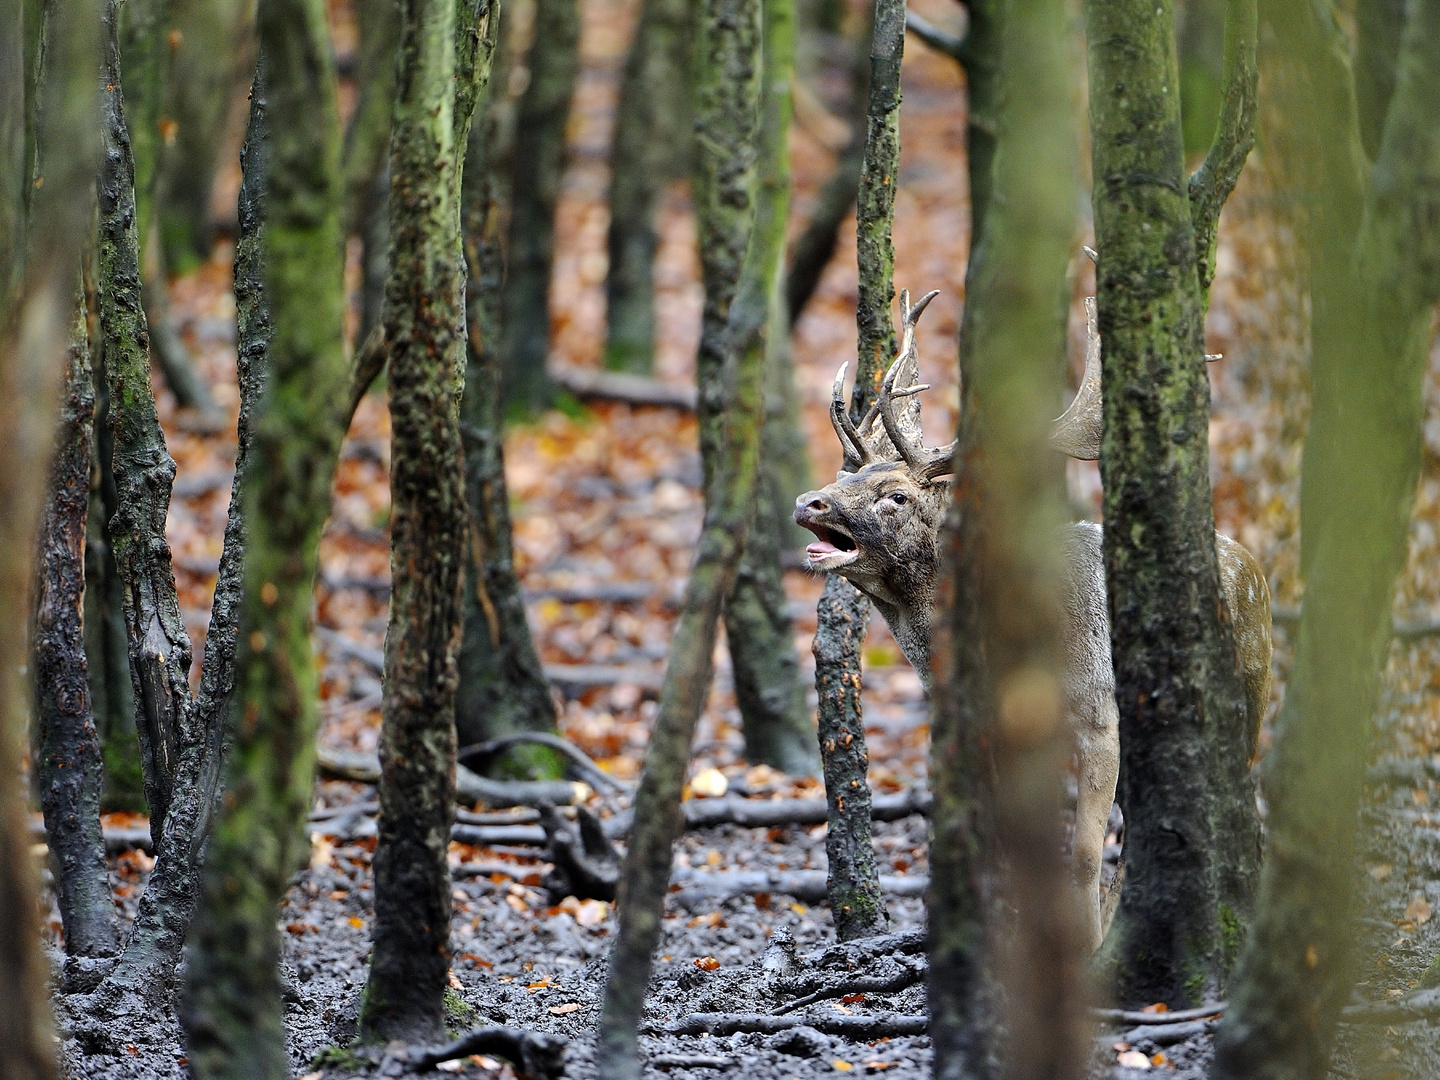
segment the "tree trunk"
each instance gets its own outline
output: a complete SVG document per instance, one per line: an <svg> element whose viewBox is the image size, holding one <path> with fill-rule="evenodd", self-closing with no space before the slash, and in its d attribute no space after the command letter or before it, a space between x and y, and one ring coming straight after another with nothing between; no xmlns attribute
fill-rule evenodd
<svg viewBox="0 0 1440 1080"><path fill-rule="evenodd" d="M536 0L534 42L527 60L529 79L516 116L510 219L508 229L508 264L504 290L503 358L505 403L527 413L549 406L555 390L545 370L550 344L549 288L554 249L555 214L561 190L565 160L565 132L579 66L580 13L577 0Z"/></svg>
<svg viewBox="0 0 1440 1080"><path fill-rule="evenodd" d="M758 220L737 289L731 296L727 335L719 342L711 336L709 357L702 331L701 357L719 366L715 386L700 381L700 394L724 419L724 425L701 442L711 480L706 485L706 518L671 649L657 717L635 801L635 816L619 889L619 930L609 965L597 1050L597 1066L602 1080L639 1080L637 1029L659 935L674 843L682 831L681 795L695 726L704 707L713 674L711 661L724 597L730 592L756 502L758 461L763 414L766 341L771 314L773 273L781 254L784 233L773 220ZM753 161L761 36L760 5L752 0L706 0L700 18L697 111L701 150L716 154L722 142L741 152L737 165ZM697 185L702 231L729 252L734 235L713 216L719 188L748 196L749 182L743 171L718 176L702 164ZM707 294L706 311L713 316L712 300Z"/></svg>
<svg viewBox="0 0 1440 1080"><path fill-rule="evenodd" d="M1360 139L1368 156L1373 162L1381 148L1384 123L1395 88L1402 34L1406 23L1406 0L1364 0L1355 6L1355 92Z"/></svg>
<svg viewBox="0 0 1440 1080"><path fill-rule="evenodd" d="M188 677L192 649L180 613L165 525L175 468L160 427L150 384L147 325L142 305L133 163L120 84L118 42L114 22L118 6L110 4L107 77L103 89L105 155L100 180L99 317L110 406L109 419L113 450L112 467L117 489L116 511L108 523L112 551L122 586L131 676L138 710L137 719L152 835L158 845L173 791L190 696Z"/></svg>
<svg viewBox="0 0 1440 1080"><path fill-rule="evenodd" d="M931 885L926 899L930 962L927 995L937 1080L977 1080L993 1075L993 968L986 963L988 903L994 902L987 882L994 869L995 764L990 726L994 720L993 694L985 656L980 574L972 572L981 549L979 493L966 484L956 484L940 537L941 570L934 625L930 771L932 790ZM967 368L977 349L986 298L994 296L986 266L992 248L989 225L996 143L1001 43L999 0L978 0L969 6L967 65L967 152L971 229L966 277L966 299L959 336L962 398L957 451L957 475L968 475L970 458L977 454L975 387Z"/></svg>
<svg viewBox="0 0 1440 1080"><path fill-rule="evenodd" d="M605 367L645 375L652 374L655 324L653 266L658 240L656 216L666 183L682 172L691 155L688 35L693 0L644 0L626 65L616 116L610 167L607 296L607 332Z"/></svg>
<svg viewBox="0 0 1440 1080"><path fill-rule="evenodd" d="M994 202L985 226L982 256L967 275L965 405L959 436L956 496L947 535L949 613L942 608L936 684L965 699L937 705L934 751L935 829L930 915L933 1036L939 1077L985 1076L992 1036L985 1022L986 971L977 962L981 939L988 936L996 981L1003 985L1004 1043L994 1048L1015 1076L1081 1077L1086 1055L1081 897L1066 882L1061 829L1063 780L1075 742L1064 722L1063 494L1047 435L1064 354L1063 304L1077 180L1068 103L1073 95L1064 3L1053 1L1007 7L998 49L1002 132L993 161ZM992 837L1008 919L987 935L984 841ZM986 747L993 752L995 783L987 781Z"/></svg>
<svg viewBox="0 0 1440 1080"><path fill-rule="evenodd" d="M356 76L360 98L346 134L344 165L346 189L345 228L347 236L358 234L362 241L361 321L356 341L362 343L381 318L388 249L388 150L394 104L395 52L398 33L398 9L393 0L362 0L357 9L360 37L360 54Z"/></svg>
<svg viewBox="0 0 1440 1080"><path fill-rule="evenodd" d="M1218 1041L1215 1076L1324 1078L1328 1073L1337 1020L1354 984L1354 884L1358 813L1390 624L1395 579L1405 562L1409 519L1421 462L1424 381L1434 303L1440 290L1433 223L1437 211L1435 162L1440 151L1440 3L1411 4L1378 154L1368 182L1344 36L1309 4L1268 3L1265 18L1288 28L1274 55L1295 157L1286 170L1297 182L1309 225L1313 402L1302 472L1302 569L1305 599L1294 668L1266 774L1268 849L1258 909Z"/></svg>
<svg viewBox="0 0 1440 1080"><path fill-rule="evenodd" d="M495 12L485 1L461 3L458 26L455 0L414 0L402 6L394 129L391 142L390 251L384 322L390 356L392 593L386 643L378 840L375 856L375 918L371 964L360 1017L361 1030L368 1039L432 1040L444 1035L444 996L448 978L451 883L446 857L455 801L455 700L458 650L463 622L461 589L468 520L458 404L465 344L464 275L459 203L463 157L477 93L488 79L494 36L490 21ZM457 55L457 46L479 31L482 55Z"/></svg>
<svg viewBox="0 0 1440 1080"><path fill-rule="evenodd" d="M246 147L236 274L239 353L250 360L254 416L248 467L231 506L243 508L244 565L241 587L231 594L239 647L233 669L234 701L224 798L210 842L199 916L193 929L183 1014L192 1071L198 1076L286 1077L290 1074L284 1036L275 909L307 847L302 829L312 792L317 715L316 678L309 633L320 538L346 420L333 403L350 399L351 371L344 354L341 139L325 7L319 0L262 0L257 21L262 61L258 64Z"/></svg>
<svg viewBox="0 0 1440 1080"><path fill-rule="evenodd" d="M862 704L860 656L870 612L869 600L837 575L831 575L817 611L816 684L819 700L818 732L830 815L826 844L829 867L828 890L838 938L843 941L884 932L888 924L871 843L870 804ZM891 313L894 290L894 251L891 235L899 160L900 69L904 43L905 5L901 0L878 0L871 39L869 93L866 116L866 143L857 198L857 256L859 270L857 368L850 413L859 422L897 351Z"/></svg>
<svg viewBox="0 0 1440 1080"><path fill-rule="evenodd" d="M41 13L49 46L42 64L37 60L23 81L0 69L0 112L10 115L26 96L36 103L33 119L34 172L27 170L24 232L45 242L28 245L11 291L0 299L0 507L0 672L0 916L0 985L7 989L0 1015L0 1074L7 1080L50 1080L56 1073L35 889L36 866L30 852L23 785L17 782L25 755L24 690L20 672L25 661L25 603L32 580L36 533L50 453L53 411L69 333L81 241L94 215L89 195L96 168L96 13L86 4L47 3ZM0 25L30 31L19 19L0 9ZM0 46L0 57L14 57L7 44Z"/></svg>
<svg viewBox="0 0 1440 1080"><path fill-rule="evenodd" d="M1249 85L1249 103L1236 114L1229 100L1210 156L1190 186L1184 172L1172 9L1127 0L1121 3L1087 2L1098 289L1105 411L1101 464L1105 490L1104 556L1122 752L1119 799L1126 819L1126 885L1101 958L1122 1002L1197 1005L1223 990L1240 929L1248 920L1259 862L1259 829L1250 777L1246 703L1230 620L1220 591L1208 457L1209 382L1203 352L1203 306L1217 217L1253 139L1254 7L1234 0L1227 15L1227 74Z"/></svg>
<svg viewBox="0 0 1440 1080"><path fill-rule="evenodd" d="M464 593L464 632L460 650L456 716L458 743L472 745L518 731L555 731L556 709L529 629L520 583L513 562L512 533L504 471L504 428L501 396L500 309L504 268L501 238L504 209L496 152L498 96L492 88L470 135L463 186L463 231L468 274L466 297L468 332L467 366L461 412L470 536ZM552 753L536 746L511 749L500 768L538 779L558 774Z"/></svg>
<svg viewBox="0 0 1440 1080"><path fill-rule="evenodd" d="M757 479L759 496L736 579L725 605L725 623L748 761L763 763L793 775L814 775L819 760L801 678L779 556L796 531L790 513L796 493L806 490L805 447L796 422L787 328L784 321L782 265L790 196L789 141L794 43L794 15L791 0L765 0L755 213L751 245L764 244L781 253L775 264L765 269L764 289L771 302L767 332L765 424L761 435L764 475ZM776 501L784 501L784 519L777 520ZM773 230L775 236L760 237L759 229Z"/></svg>
<svg viewBox="0 0 1440 1080"><path fill-rule="evenodd" d="M94 396L89 367L86 311L82 289L73 322L65 390L47 498L40 525L35 584L32 596L31 670L37 738L36 767L67 953L73 956L108 956L117 951L114 905L111 901L100 821L101 751L90 702L82 625L84 580L84 541L88 502Z"/></svg>

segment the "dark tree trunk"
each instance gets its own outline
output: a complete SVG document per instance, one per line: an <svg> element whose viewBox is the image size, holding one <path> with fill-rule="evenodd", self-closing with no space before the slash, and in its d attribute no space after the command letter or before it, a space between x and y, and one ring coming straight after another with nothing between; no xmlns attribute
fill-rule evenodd
<svg viewBox="0 0 1440 1080"><path fill-rule="evenodd" d="M715 386L700 382L700 393L724 419L723 426L700 444L707 459L706 518L671 649L660 705L635 801L635 816L619 889L620 926L608 970L596 1061L601 1080L638 1080L642 1070L638 1056L637 1030L660 929L674 843L682 831L681 795L695 727L707 698L713 673L711 661L724 597L730 592L756 502L758 457L763 420L765 363L774 271L782 254L783 228L771 217L758 220L737 289L732 294L728 325ZM759 4L751 0L706 0L700 18L697 111L701 147L727 145L748 153L737 160L742 166L754 159L754 110L758 104L761 27ZM724 218L713 217L719 184L699 185L702 233L718 240L734 240ZM746 177L729 190L748 196L750 187ZM700 178L715 177L701 165ZM736 184L734 175L718 178Z"/></svg>
<svg viewBox="0 0 1440 1080"><path fill-rule="evenodd" d="M409 0L402 6L396 105L390 155L390 252L384 323L390 358L392 595L386 641L384 719L381 737L380 819L376 852L374 947L360 1018L361 1030L370 1039L432 1040L444 1035L444 995L448 980L451 885L446 857L455 801L455 699L468 516L457 400L465 349L464 272L459 203L463 157L477 93L488 80L494 40L489 3L462 3L457 26L456 0ZM457 47L478 31L484 44L457 57Z"/></svg>
<svg viewBox="0 0 1440 1080"><path fill-rule="evenodd" d="M88 4L45 4L42 17L49 46L43 64L35 60L22 80L0 68L0 113L11 114L26 97L35 103L33 126L34 171L26 170L23 231L45 242L27 245L11 291L0 298L0 505L6 509L0 516L0 777L0 916L0 985L6 989L0 1013L0 1070L8 1080L50 1080L56 1074L46 988L46 966L37 918L35 863L30 851L23 786L16 782L26 753L24 727L25 607L32 579L37 526L51 450L49 433L68 337L82 240L94 217L90 193L96 166L96 13ZM0 25L32 33L19 17L0 7ZM8 42L0 46L0 58L14 58Z"/></svg>
<svg viewBox="0 0 1440 1080"><path fill-rule="evenodd" d="M837 575L831 575L817 611L816 686L819 697L819 738L830 816L826 844L829 867L828 889L838 937L845 941L883 932L888 924L871 842L870 806L861 691L860 655L870 614L870 601ZM894 251L891 236L899 161L900 68L904 42L905 6L901 0L877 0L871 42L865 148L857 198L857 254L859 273L857 367L850 413L859 422L898 349L890 311L894 292Z"/></svg>
<svg viewBox="0 0 1440 1080"><path fill-rule="evenodd" d="M108 523L112 551L122 586L131 676L138 709L137 720L152 834L158 845L172 794L190 696L188 677L192 650L180 613L165 525L175 468L160 427L150 384L147 325L142 305L133 164L119 78L114 4L109 11L108 77L103 84L105 157L100 179L99 314L113 451L112 468L117 490L116 511Z"/></svg>
<svg viewBox="0 0 1440 1080"><path fill-rule="evenodd" d="M1202 324L1217 218L1254 138L1254 4L1232 1L1228 14L1226 70L1233 83L1210 156L1189 185L1184 173L1172 10L1127 0L1122 3L1087 3L1098 291L1104 387L1105 565L1122 753L1119 799L1126 819L1126 885L1101 958L1122 1002L1196 1005L1222 991L1234 956L1238 928L1247 924L1259 867L1260 835L1249 771L1247 709L1230 620L1220 591L1208 459L1209 382L1204 359Z"/></svg>
<svg viewBox="0 0 1440 1080"><path fill-rule="evenodd" d="M0 5L0 326L5 325L24 273L26 193L28 174L26 153L27 101L25 0L4 0Z"/></svg>
<svg viewBox="0 0 1440 1080"><path fill-rule="evenodd" d="M1073 130L1065 105L1074 92L1063 1L1010 6L998 41L1003 108L983 254L967 276L965 407L960 433L956 496L947 533L947 609L941 608L935 684L946 689L944 706L937 703L934 751L935 832L930 908L932 1014L938 1077L980 1077L991 1073L986 1052L997 1050L1011 1076L1080 1077L1085 1054L1082 899L1066 882L1061 830L1063 779L1074 745L1063 714L1062 516L1064 501L1047 436L1064 350L1063 305L1077 182ZM987 974L978 951L986 935L1003 995L1004 1043L993 1047L984 1007ZM1008 919L991 934L985 918L984 840L992 836ZM996 779L989 785L985 750L992 750Z"/></svg>
<svg viewBox="0 0 1440 1080"><path fill-rule="evenodd" d="M798 430L785 315L781 306L783 278L779 261L766 268L763 286L771 304L766 349L765 422L761 436L764 467L758 481L758 499L737 576L725 606L725 624L748 761L767 764L791 775L814 775L819 758L796 653L780 557L796 530L791 518L794 496L807 488L804 441ZM763 243L783 254L790 196L789 141L794 43L794 15L791 0L766 0L762 46L763 74L760 100L753 245ZM774 236L759 237L760 228L776 231ZM783 517L777 514L776 501L784 503Z"/></svg>
<svg viewBox="0 0 1440 1080"><path fill-rule="evenodd" d="M244 564L241 585L227 596L237 629L226 787L207 857L200 912L193 930L183 1013L192 1072L201 1077L284 1077L290 1074L283 1028L276 907L306 849L302 826L311 796L317 716L316 679L309 633L318 547L347 416L334 403L350 401L352 374L344 354L341 139L325 7L317 0L261 0L257 22L262 59L252 93L236 272L239 350L252 366L248 381L255 393L249 464L232 500L232 516L243 507Z"/></svg>
<svg viewBox="0 0 1440 1080"><path fill-rule="evenodd" d="M653 266L658 240L656 217L660 198L668 181L682 174L691 155L688 47L692 0L644 0L628 57L617 110L610 166L607 296L606 368L647 375L652 372L655 324Z"/></svg>
<svg viewBox="0 0 1440 1080"><path fill-rule="evenodd" d="M504 267L501 235L505 209L495 152L498 135L497 95L492 89L480 110L469 140L464 176L462 213L468 276L466 295L468 334L467 366L461 412L470 536L464 593L464 632L460 650L456 716L458 743L468 746L518 731L554 731L556 709L529 628L519 580L513 561L512 534L503 458L503 411L501 398L500 307ZM532 746L512 749L501 768L538 778L557 772L551 752Z"/></svg>
<svg viewBox="0 0 1440 1080"><path fill-rule="evenodd" d="M388 251L388 150L395 93L395 51L398 32L398 6L391 0L362 0L357 9L360 37L360 54L356 76L360 97L346 134L344 165L346 189L345 226L347 235L359 234L362 241L361 319L357 341L363 342L381 318Z"/></svg>
<svg viewBox="0 0 1440 1080"><path fill-rule="evenodd" d="M503 357L505 403L529 413L550 405L554 390L545 368L550 345L549 286L554 250L555 212L559 199L565 163L565 132L579 65L580 14L577 0L536 0L534 42L527 59L529 80L516 115L507 253L508 262L504 293Z"/></svg>
<svg viewBox="0 0 1440 1080"><path fill-rule="evenodd" d="M36 768L67 952L71 956L109 956L117 951L115 912L110 895L99 814L101 789L101 751L90 703L82 621L83 614L85 529L88 505L94 396L89 367L86 309L82 290L73 323L65 390L47 498L40 525L35 584L32 596L31 670L37 743Z"/></svg>
<svg viewBox="0 0 1440 1080"><path fill-rule="evenodd" d="M1266 20L1288 31L1277 40L1275 79L1289 129L1288 140L1266 139L1294 158L1284 164L1308 217L1313 399L1302 472L1302 552L1305 599L1295 661L1266 776L1268 847L1257 913L1217 1044L1216 1077L1326 1077L1338 1019L1357 978L1353 933L1357 817L1390 625L1395 578L1404 565L1410 516L1421 462L1424 381L1435 299L1440 294L1435 163L1440 144L1440 4L1411 4L1378 154L1367 177L1344 36L1310 5L1284 1L1266 5Z"/></svg>
<svg viewBox="0 0 1440 1080"><path fill-rule="evenodd" d="M1380 152L1384 125L1396 84L1402 35L1406 22L1406 0L1361 0L1355 7L1355 91L1360 139L1369 158L1373 161Z"/></svg>
<svg viewBox="0 0 1440 1080"><path fill-rule="evenodd" d="M979 492L964 482L953 485L951 505L940 535L941 573L937 596L932 657L934 688L931 699L932 871L927 903L930 965L926 992L938 1080L977 1080L994 1074L990 967L986 964L988 876L993 870L994 809L993 698L986 661L979 575L971 572L980 554ZM971 222L965 305L960 332L962 406L957 451L957 477L967 477L978 449L975 428L974 382L966 369L977 348L991 246L988 227L996 144L995 119L1001 52L998 0L978 0L969 6L967 73L967 145ZM988 117L988 124L977 125L977 116Z"/></svg>

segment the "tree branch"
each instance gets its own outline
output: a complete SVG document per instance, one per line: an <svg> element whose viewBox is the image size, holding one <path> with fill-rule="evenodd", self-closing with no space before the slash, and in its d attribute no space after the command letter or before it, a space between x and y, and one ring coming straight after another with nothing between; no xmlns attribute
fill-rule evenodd
<svg viewBox="0 0 1440 1080"><path fill-rule="evenodd" d="M963 66L969 67L971 59L969 47L968 19L958 34L950 34L912 10L906 10L906 30L928 46L951 57Z"/></svg>

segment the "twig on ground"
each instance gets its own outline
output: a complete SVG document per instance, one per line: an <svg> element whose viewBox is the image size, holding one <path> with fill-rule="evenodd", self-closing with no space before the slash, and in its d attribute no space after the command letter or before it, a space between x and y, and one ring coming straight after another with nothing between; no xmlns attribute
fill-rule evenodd
<svg viewBox="0 0 1440 1080"><path fill-rule="evenodd" d="M737 1063L733 1057L715 1055L667 1054L658 1054L648 1057L647 1064L659 1068L684 1068L723 1069L732 1067Z"/></svg>
<svg viewBox="0 0 1440 1080"><path fill-rule="evenodd" d="M718 897L747 894L774 893L791 896L798 900L817 903L828 899L826 871L698 871L676 866L671 872L670 883L682 887L671 896L676 903L687 908L714 901ZM923 896L929 878L918 875L886 875L879 878L882 892L895 896Z"/></svg>
<svg viewBox="0 0 1440 1080"><path fill-rule="evenodd" d="M459 749L456 759L470 763L473 758L481 765L516 744L529 743L546 746L568 757L592 782L594 786L618 792L630 792L630 786L610 775L576 745L557 735L546 732L516 732Z"/></svg>
<svg viewBox="0 0 1440 1080"><path fill-rule="evenodd" d="M864 1041L882 1038L925 1034L928 1029L928 1016L887 1013L872 1015L852 1015L836 1014L802 1017L749 1013L696 1013L664 1026L663 1031L671 1034L696 1036L705 1034L724 1036L739 1032L772 1034L798 1027L811 1027L823 1033Z"/></svg>
<svg viewBox="0 0 1440 1080"><path fill-rule="evenodd" d="M583 800L588 792L588 786L567 781L498 781L479 776L463 766L457 766L457 792L460 798L468 802L481 802L496 807L535 806L545 802L554 805L570 805ZM373 753L352 752L322 746L318 749L317 768L322 774L333 778L368 783L378 783L380 772L378 757Z"/></svg>
<svg viewBox="0 0 1440 1080"><path fill-rule="evenodd" d="M506 1027L487 1027L473 1030L445 1046L429 1048L413 1048L404 1056L407 1063L416 1070L429 1070L444 1062L479 1054L493 1055L507 1059L517 1067L517 1072L544 1080L558 1080L564 1074L564 1055L567 1043L563 1037Z"/></svg>
<svg viewBox="0 0 1440 1080"><path fill-rule="evenodd" d="M1208 1018L1223 1014L1227 1007L1227 1002L1222 1001L1183 1011L1150 1013L1146 1012L1097 1008L1089 1010L1090 1016L1097 1021L1119 1024L1134 1025L1164 1025Z"/></svg>
<svg viewBox="0 0 1440 1080"><path fill-rule="evenodd" d="M748 827L810 826L825 823L828 817L824 799L754 799L726 796L721 798L691 799L682 804L687 829L696 829L732 824ZM897 794L877 796L872 801L872 819L882 821L900 820L913 814L928 814L931 803L930 793L922 788L913 788ZM625 835L630 829L631 815L627 809L604 821L606 834L613 839Z"/></svg>
<svg viewBox="0 0 1440 1080"><path fill-rule="evenodd" d="M891 958L898 968L888 975L854 978L846 978L814 990L771 1011L776 1015L787 1014L816 1002L854 994L888 994L897 993L924 980L929 966L923 957L915 959Z"/></svg>
<svg viewBox="0 0 1440 1080"><path fill-rule="evenodd" d="M1168 1046L1183 1042L1196 1036L1213 1032L1221 1021L1217 1018L1162 1025L1137 1026L1123 1036L1124 1041L1134 1043L1144 1040L1159 1046ZM1112 1033L1108 1038L1112 1042L1115 1037Z"/></svg>

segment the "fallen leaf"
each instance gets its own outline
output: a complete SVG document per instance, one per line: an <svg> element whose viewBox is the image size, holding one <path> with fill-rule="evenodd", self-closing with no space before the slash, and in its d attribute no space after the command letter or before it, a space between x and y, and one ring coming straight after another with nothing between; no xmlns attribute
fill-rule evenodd
<svg viewBox="0 0 1440 1080"><path fill-rule="evenodd" d="M808 913L808 909L805 905L797 903L791 903L789 907L791 911L798 915L805 915Z"/></svg>
<svg viewBox="0 0 1440 1080"><path fill-rule="evenodd" d="M847 1061L840 1059L835 1059L831 1062L836 1070L848 1072L854 1068L853 1064Z"/></svg>
<svg viewBox="0 0 1440 1080"><path fill-rule="evenodd" d="M581 1003L571 1003L549 1007L548 1012L555 1015L565 1015L580 1010L582 1007Z"/></svg>
<svg viewBox="0 0 1440 1080"><path fill-rule="evenodd" d="M448 984L452 989L459 990L463 990L464 989L463 985L453 971L448 972Z"/></svg>
<svg viewBox="0 0 1440 1080"><path fill-rule="evenodd" d="M851 1004L861 1002L865 1000L865 993L856 993L843 996L839 999L842 1003Z"/></svg>
<svg viewBox="0 0 1440 1080"><path fill-rule="evenodd" d="M706 856L706 864L712 867L716 867L720 866L723 860L721 854L715 849L711 849Z"/></svg>
<svg viewBox="0 0 1440 1080"><path fill-rule="evenodd" d="M527 985L526 990L533 993L548 988L552 983L548 974L538 981Z"/></svg>
<svg viewBox="0 0 1440 1080"><path fill-rule="evenodd" d="M348 922L351 927L357 929L363 928L364 924L363 920L361 918L354 916L348 917Z"/></svg>
<svg viewBox="0 0 1440 1080"><path fill-rule="evenodd" d="M1368 868L1369 875L1376 881L1383 881L1387 879L1392 872L1392 866L1389 864L1378 864Z"/></svg>
<svg viewBox="0 0 1440 1080"><path fill-rule="evenodd" d="M712 929L726 927L724 916L718 911L692 918L687 925L690 928L702 927Z"/></svg>
<svg viewBox="0 0 1440 1080"><path fill-rule="evenodd" d="M692 961L696 968L706 971L714 971L720 968L720 963L714 956L705 956Z"/></svg>
<svg viewBox="0 0 1440 1080"><path fill-rule="evenodd" d="M1139 1069L1150 1069L1152 1065L1150 1059L1142 1052L1134 1050L1128 1050L1117 1055L1117 1064L1123 1067Z"/></svg>
<svg viewBox="0 0 1440 1080"><path fill-rule="evenodd" d="M1430 801L1429 793L1423 789L1416 789L1412 791L1412 801L1417 805L1428 805Z"/></svg>
<svg viewBox="0 0 1440 1080"><path fill-rule="evenodd" d="M528 913L529 906L524 899L514 895L507 895L505 898L508 905L518 913L523 914Z"/></svg>
<svg viewBox="0 0 1440 1080"><path fill-rule="evenodd" d="M581 927L592 927L603 923L608 916L610 908L607 902L594 899L589 899L580 903L577 910L572 913L574 919Z"/></svg>
<svg viewBox="0 0 1440 1080"><path fill-rule="evenodd" d="M314 1072L308 1073L299 1078L299 1080L321 1080L322 1076L322 1072Z"/></svg>
<svg viewBox="0 0 1440 1080"><path fill-rule="evenodd" d="M1431 907L1425 897L1418 894L1411 899L1405 910L1404 915L1407 920L1412 921L1418 926L1422 926L1429 921L1432 915Z"/></svg>
<svg viewBox="0 0 1440 1080"><path fill-rule="evenodd" d="M1163 1052L1158 1052L1151 1056L1150 1061L1153 1066L1162 1067L1169 1065L1169 1060Z"/></svg>
<svg viewBox="0 0 1440 1080"><path fill-rule="evenodd" d="M461 958L467 960L478 966L488 969L493 968L493 964L477 955L470 953L464 953Z"/></svg>
<svg viewBox="0 0 1440 1080"><path fill-rule="evenodd" d="M462 1071L467 1068L469 1063L464 1059L455 1059L435 1064L435 1068L440 1071L457 1073Z"/></svg>
<svg viewBox="0 0 1440 1080"><path fill-rule="evenodd" d="M693 795L700 797L722 797L728 790L728 780L717 768L711 767L702 771L692 779L689 786Z"/></svg>
<svg viewBox="0 0 1440 1080"><path fill-rule="evenodd" d="M1147 1014L1158 1014L1168 1012L1168 1007L1166 1003L1162 1002L1158 1002L1143 1007L1140 1011Z"/></svg>
<svg viewBox="0 0 1440 1080"><path fill-rule="evenodd" d="M753 895L754 904L756 908L762 910L767 910L771 906L772 896L769 892L758 892Z"/></svg>
<svg viewBox="0 0 1440 1080"><path fill-rule="evenodd" d="M876 1060L871 1060L864 1063L867 1070L872 1071L881 1071L893 1067L899 1063L893 1062L883 1062Z"/></svg>

